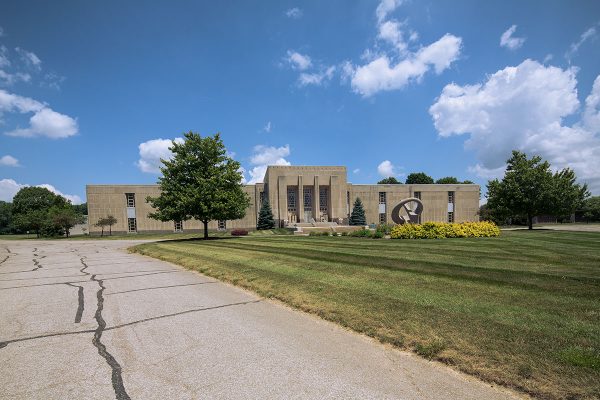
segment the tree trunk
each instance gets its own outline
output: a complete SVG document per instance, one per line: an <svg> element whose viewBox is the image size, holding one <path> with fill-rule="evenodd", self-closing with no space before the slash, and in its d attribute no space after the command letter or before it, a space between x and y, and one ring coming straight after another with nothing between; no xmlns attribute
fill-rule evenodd
<svg viewBox="0 0 600 400"><path fill-rule="evenodd" d="M533 229L533 216L532 216L528 214L528 229L531 230Z"/></svg>
<svg viewBox="0 0 600 400"><path fill-rule="evenodd" d="M66 230L65 228L66 238L69 238L70 234L70 232L68 228Z"/></svg>
<svg viewBox="0 0 600 400"><path fill-rule="evenodd" d="M103 237L104 227L102 227L101 236L102 237Z"/></svg>
<svg viewBox="0 0 600 400"><path fill-rule="evenodd" d="M112 236L112 225L110 225L109 228L109 236Z"/></svg>
<svg viewBox="0 0 600 400"><path fill-rule="evenodd" d="M206 219L204 222L203 220L204 230L204 239L208 239L208 222Z"/></svg>

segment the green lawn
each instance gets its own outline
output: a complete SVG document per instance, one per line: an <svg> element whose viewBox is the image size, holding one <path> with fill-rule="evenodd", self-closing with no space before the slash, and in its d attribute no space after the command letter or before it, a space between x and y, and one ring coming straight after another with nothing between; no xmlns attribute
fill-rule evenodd
<svg viewBox="0 0 600 400"><path fill-rule="evenodd" d="M541 231L503 232L500 238L427 240L378 240L341 237L291 237L279 236L249 237L217 240L169 241L139 245L134 248L137 252L178 263L206 274L250 289L264 296L277 299L383 341L440 361L487 380L522 390L541 398L600 398L600 233Z"/></svg>

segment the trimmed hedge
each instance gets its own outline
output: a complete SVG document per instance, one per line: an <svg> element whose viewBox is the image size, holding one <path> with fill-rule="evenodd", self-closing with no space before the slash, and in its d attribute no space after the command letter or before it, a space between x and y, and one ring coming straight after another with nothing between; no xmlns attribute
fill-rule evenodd
<svg viewBox="0 0 600 400"><path fill-rule="evenodd" d="M244 229L235 229L231 231L231 235L234 236L244 236L248 235L248 231Z"/></svg>
<svg viewBox="0 0 600 400"><path fill-rule="evenodd" d="M447 223L433 222L429 222L422 224L408 224L398 225L392 228L390 235L392 239L430 239L476 237L494 237L500 235L500 229L492 222L485 221L481 222Z"/></svg>

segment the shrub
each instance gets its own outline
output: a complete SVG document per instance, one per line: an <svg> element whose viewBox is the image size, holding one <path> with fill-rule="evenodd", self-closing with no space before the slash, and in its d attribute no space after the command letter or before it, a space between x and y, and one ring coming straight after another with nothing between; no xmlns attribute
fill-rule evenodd
<svg viewBox="0 0 600 400"><path fill-rule="evenodd" d="M231 235L234 236L244 236L248 235L248 231L243 229L235 229L231 231Z"/></svg>
<svg viewBox="0 0 600 400"><path fill-rule="evenodd" d="M377 232L381 232L385 235L389 235L391 232L391 231L395 225L394 224L390 224L382 223L377 226L376 229Z"/></svg>
<svg viewBox="0 0 600 400"><path fill-rule="evenodd" d="M429 239L452 238L477 237L494 237L500 235L500 230L493 222L485 221L480 222L448 223L433 222L429 222L422 224L408 224L398 225L391 229L390 237L394 239Z"/></svg>
<svg viewBox="0 0 600 400"><path fill-rule="evenodd" d="M349 236L356 237L371 237L372 235L371 231L368 229L363 229L356 230L350 233Z"/></svg>
<svg viewBox="0 0 600 400"><path fill-rule="evenodd" d="M380 231L374 231L371 237L374 239L379 239L384 238L385 235L384 232Z"/></svg>
<svg viewBox="0 0 600 400"><path fill-rule="evenodd" d="M342 233L341 231L341 236L348 236L348 232L344 231Z"/></svg>

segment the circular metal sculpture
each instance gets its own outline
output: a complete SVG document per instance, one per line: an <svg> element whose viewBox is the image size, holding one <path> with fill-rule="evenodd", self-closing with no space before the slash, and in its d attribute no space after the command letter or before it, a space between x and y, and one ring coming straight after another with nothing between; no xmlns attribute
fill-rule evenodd
<svg viewBox="0 0 600 400"><path fill-rule="evenodd" d="M418 223L419 216L423 210L423 204L420 199L414 198L408 198L403 200L397 205L393 208L391 215L393 222L397 224L412 223ZM406 214L405 216L400 214L403 209Z"/></svg>

